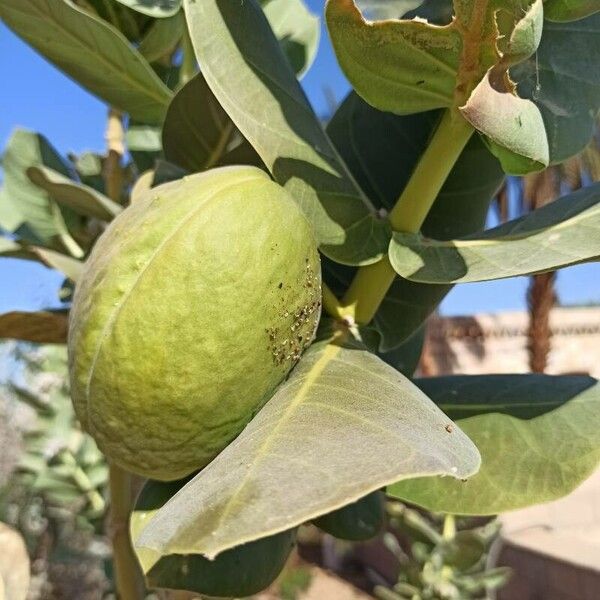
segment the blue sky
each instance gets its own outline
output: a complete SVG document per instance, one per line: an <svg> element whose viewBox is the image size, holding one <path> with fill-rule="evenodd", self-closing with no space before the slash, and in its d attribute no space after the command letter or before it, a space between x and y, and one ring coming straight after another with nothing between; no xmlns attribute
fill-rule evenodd
<svg viewBox="0 0 600 600"><path fill-rule="evenodd" d="M91 150L102 150L106 109L104 105L50 65L0 23L0 71L4 83L0 99L0 144L4 145L12 130L17 125L43 133L60 152ZM0 259L0 312L11 310L33 310L56 304L56 291L62 279L60 275L35 264L13 259ZM457 286L444 301L441 311L446 314L467 314L520 309L525 306L526 278L518 278L487 283ZM304 79L303 84L318 113L327 113L326 88L339 102L350 88L338 67L324 28L316 62ZM600 302L600 265L594 264L574 267L560 271L558 283L559 298L564 304ZM314 12L322 12L323 0L307 0Z"/></svg>

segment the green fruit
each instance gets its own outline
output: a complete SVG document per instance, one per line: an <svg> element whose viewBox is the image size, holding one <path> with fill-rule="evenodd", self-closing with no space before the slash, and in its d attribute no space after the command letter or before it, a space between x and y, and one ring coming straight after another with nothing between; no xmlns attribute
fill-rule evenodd
<svg viewBox="0 0 600 600"><path fill-rule="evenodd" d="M135 549L145 575L148 586L152 588L184 589L213 597L242 597L256 594L270 585L282 570L295 543L296 528L248 543L226 551L211 560L197 554L158 556L151 551L144 549ZM165 504L187 481L164 483L148 481L140 493L130 520L131 539L136 540L155 512Z"/></svg>
<svg viewBox="0 0 600 600"><path fill-rule="evenodd" d="M362 498L355 502L314 520L314 524L327 533L339 539L355 541L363 541L373 538L381 532L385 521L385 496L381 491L376 491Z"/></svg>
<svg viewBox="0 0 600 600"><path fill-rule="evenodd" d="M203 467L234 439L287 375L313 337L320 313L321 278L318 253L309 224L287 192L254 167L227 167L192 176L151 189L116 218L96 244L75 291L69 331L69 354L71 391L77 415L108 458L127 470L155 479L172 481Z"/></svg>

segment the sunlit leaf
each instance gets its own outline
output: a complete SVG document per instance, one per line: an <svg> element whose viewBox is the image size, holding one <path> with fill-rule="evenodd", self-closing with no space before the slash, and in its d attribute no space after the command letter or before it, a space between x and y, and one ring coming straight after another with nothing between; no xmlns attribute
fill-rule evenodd
<svg viewBox="0 0 600 600"><path fill-rule="evenodd" d="M137 557L143 569L148 587L155 588L183 589L216 596L227 596L244 597L260 592L271 584L281 571L295 543L295 530L283 532L228 550L212 561L198 554L177 554L159 555L147 549L136 549ZM130 519L130 532L132 540L136 540L155 514L183 485L185 481L167 482L146 481L138 498Z"/></svg>
<svg viewBox="0 0 600 600"><path fill-rule="evenodd" d="M397 19L402 17L405 13L418 7L424 0L356 0L357 5L366 19L373 20Z"/></svg>
<svg viewBox="0 0 600 600"><path fill-rule="evenodd" d="M137 540L137 546L163 553L200 553L211 559L228 548L283 531L348 504L389 483L416 475L448 475L460 478L468 477L478 469L479 458L476 448L409 380L367 351L322 343L313 344L288 379L234 442L203 470L157 513Z"/></svg>
<svg viewBox="0 0 600 600"><path fill-rule="evenodd" d="M548 165L547 137L539 110L530 100L517 97L508 74L509 67L534 55L541 38L543 19L542 0L493 0L484 4L469 0L458 0L454 3L455 17L449 24L440 26L422 20L400 19L372 22L365 20L353 0L329 0L327 7L327 22L339 62L357 92L376 108L402 115L440 108L460 109L468 121L491 140L490 148L499 157L507 171L522 173ZM522 143L524 139L534 146L534 151ZM528 136L515 134L522 128ZM497 118L500 107L504 118Z"/></svg>
<svg viewBox="0 0 600 600"><path fill-rule="evenodd" d="M50 311L30 312L14 311L0 314L0 338L7 338L40 343L67 343L68 315L63 311Z"/></svg>
<svg viewBox="0 0 600 600"><path fill-rule="evenodd" d="M4 180L0 195L0 226L10 232L16 232L20 238L31 242L44 244L60 249L66 248L73 256L80 257L84 254L69 233L67 225L77 225L77 216L70 210L62 210L46 191L33 184L27 175L27 169L33 166L46 166L67 177L71 174L68 165L43 136L18 128L10 138L2 158Z"/></svg>
<svg viewBox="0 0 600 600"><path fill-rule="evenodd" d="M53 251L47 248L20 243L4 237L0 237L0 257L17 258L40 262L45 265L61 272L72 281L76 282L83 268L83 262L61 253Z"/></svg>
<svg viewBox="0 0 600 600"><path fill-rule="evenodd" d="M483 281L532 274L600 258L600 183L563 197L524 216L482 233L450 241L431 240L418 234L395 233L390 248L390 261L399 274L411 280L426 283L439 283Z"/></svg>
<svg viewBox="0 0 600 600"><path fill-rule="evenodd" d="M315 59L319 44L320 30L320 21L318 17L310 12L303 0L261 0L261 4L270 25L277 38L295 73L299 76L303 75L310 67Z"/></svg>
<svg viewBox="0 0 600 600"><path fill-rule="evenodd" d="M184 5L196 54L207 83L236 126L258 153L277 181L288 189L312 223L323 251L337 261L349 264L366 264L380 259L389 235L388 223L377 218L369 203L350 176L321 127L281 50L264 14L255 0L210 0L196 2L185 0Z"/></svg>
<svg viewBox="0 0 600 600"><path fill-rule="evenodd" d="M118 30L102 19L78 7L69 0L3 0L0 4L0 17L18 35L64 72L113 107L129 113L132 117L151 123L161 122L172 93L162 82L141 55Z"/></svg>
<svg viewBox="0 0 600 600"><path fill-rule="evenodd" d="M494 514L556 499L568 494L595 471L600 461L600 386L593 378L582 376L508 375L443 377L418 380L417 384L451 417L457 419L460 426L474 441L482 455L481 470L466 482L437 478L403 481L388 487L388 494L436 511L481 515Z"/></svg>
<svg viewBox="0 0 600 600"><path fill-rule="evenodd" d="M156 18L164 18L172 16L180 9L183 0L115 0L130 8L148 16Z"/></svg>
<svg viewBox="0 0 600 600"><path fill-rule="evenodd" d="M27 175L34 184L43 189L59 204L71 209L75 212L84 216L93 217L106 221L110 221L122 211L122 207L91 187L78 183L51 169L43 166L32 166L27 169Z"/></svg>

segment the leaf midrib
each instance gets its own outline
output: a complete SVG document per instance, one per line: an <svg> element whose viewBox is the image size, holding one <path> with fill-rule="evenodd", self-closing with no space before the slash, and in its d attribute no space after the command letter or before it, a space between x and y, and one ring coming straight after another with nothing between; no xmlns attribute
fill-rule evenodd
<svg viewBox="0 0 600 600"><path fill-rule="evenodd" d="M84 42L80 37L73 33L68 29L61 27L61 23L55 19L51 10L45 11L41 5L37 4L30 4L30 8L37 11L41 19L47 19L51 21L57 29L65 34L73 40L77 44L86 49L86 51L94 55L100 62L116 71L120 72L122 77L145 95L157 101L162 105L166 105L166 101L170 98L170 93L165 93L160 96L154 93L154 90L149 89L136 79L131 77L129 71L122 69L111 60L102 54L95 52L93 48ZM124 42L129 46L129 44L121 34L97 18L83 11L74 5L67 4L65 5L107 30ZM148 76L161 86L164 86L160 80L153 71L149 70L144 63L145 59L140 55L138 60L135 49L130 47L132 54ZM19 13L26 19L30 14L14 7L8 6L6 10ZM49 8L48 0L45 0L46 6ZM166 85L164 91L167 92Z"/></svg>

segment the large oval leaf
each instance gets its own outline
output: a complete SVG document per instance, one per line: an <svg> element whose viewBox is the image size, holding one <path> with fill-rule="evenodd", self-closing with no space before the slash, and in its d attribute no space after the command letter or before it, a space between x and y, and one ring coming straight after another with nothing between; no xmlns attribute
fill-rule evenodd
<svg viewBox="0 0 600 600"><path fill-rule="evenodd" d="M256 0L205 0L198 2L185 0L184 5L196 54L207 82L218 100L238 128L255 149L278 182L289 190L312 223L323 252L337 261L349 264L367 264L379 260L383 254L390 232L387 222L377 218L372 207L347 171L309 104L293 72L285 58L266 18Z"/></svg>
<svg viewBox="0 0 600 600"><path fill-rule="evenodd" d="M236 128L211 91L202 74L198 73L178 91L167 111L162 133L162 144L166 159L191 172L203 171L216 165L235 138Z"/></svg>
<svg viewBox="0 0 600 600"><path fill-rule="evenodd" d="M407 116L399 116L376 110L352 92L338 109L328 126L327 131L356 179L378 208L391 209L400 195L426 146L439 117L439 111ZM483 229L489 204L505 177L499 163L478 137L473 137L454 166L422 228L425 235L441 239L449 239ZM374 324L381 336L379 350L386 352L396 347L414 332L451 289L448 285L424 285L396 278L374 319ZM351 270L323 261L325 280L341 295L345 291L353 274Z"/></svg>
<svg viewBox="0 0 600 600"><path fill-rule="evenodd" d="M212 561L198 554L157 556L151 551L144 549L135 551L145 575L148 586L154 588L180 589L215 596L227 596L244 597L260 592L271 584L282 570L289 555L294 546L296 530L279 533L224 552L217 559ZM154 514L181 488L185 481L168 482L168 483L149 480L145 484L138 498L130 519L130 534L132 539L137 539Z"/></svg>
<svg viewBox="0 0 600 600"><path fill-rule="evenodd" d="M154 516L136 542L138 547L151 549L164 555L172 553L200 553L211 558L232 547L282 531L346 505L389 483L416 475L448 475L465 479L478 469L479 456L475 447L410 381L367 351L318 342L309 349L289 378L234 442L188 484Z"/></svg>
<svg viewBox="0 0 600 600"><path fill-rule="evenodd" d="M436 26L421 20L389 20L378 22L367 22L353 0L328 0L326 13L329 32L340 65L359 95L375 108L403 115L451 106L455 89L462 43L461 36L454 25Z"/></svg>
<svg viewBox="0 0 600 600"><path fill-rule="evenodd" d="M524 216L479 234L452 241L437 241L415 234L395 233L390 248L390 260L396 271L404 277L414 281L430 283L470 282L491 280L537 273L600 258L600 183L563 197Z"/></svg>
<svg viewBox="0 0 600 600"><path fill-rule="evenodd" d="M2 158L4 180L0 195L0 226L10 232L17 232L19 237L28 241L61 248L65 247L75 256L81 257L83 253L69 234L68 225L77 225L77 216L69 209L62 211L47 192L31 182L27 174L28 168L46 166L66 177L70 176L69 166L43 136L29 131L17 129L11 137Z"/></svg>
<svg viewBox="0 0 600 600"><path fill-rule="evenodd" d="M134 118L151 123L161 122L172 93L158 77L138 51L133 48L122 34L108 23L78 7L69 0L3 0L0 4L0 16L13 31L68 75L112 106L130 114Z"/></svg>
<svg viewBox="0 0 600 600"><path fill-rule="evenodd" d="M595 57L600 55L600 13L588 18L570 23L553 23L545 21L542 39L536 55L511 69L511 77L518 82L519 95L532 100L541 112L548 140L550 163L559 163L581 151L590 140L595 129L596 117L600 108L600 71Z"/></svg>
<svg viewBox="0 0 600 600"><path fill-rule="evenodd" d="M27 175L34 184L43 189L59 204L69 208L79 214L100 219L104 221L110 221L122 211L121 206L93 188L69 179L60 173L44 166L34 165L26 170Z"/></svg>
<svg viewBox="0 0 600 600"><path fill-rule="evenodd" d="M465 482L443 479L417 479L400 482L387 488L389 494L432 510L459 514L490 515L560 498L570 492L594 472L600 461L600 385L593 378L581 376L506 375L444 377L418 380L417 384L448 414L457 419L460 426L474 441L483 456L480 472Z"/></svg>

